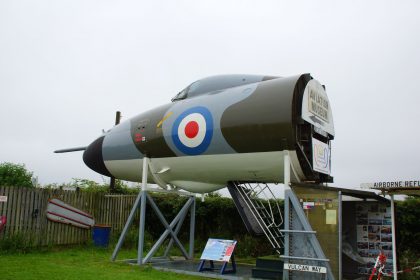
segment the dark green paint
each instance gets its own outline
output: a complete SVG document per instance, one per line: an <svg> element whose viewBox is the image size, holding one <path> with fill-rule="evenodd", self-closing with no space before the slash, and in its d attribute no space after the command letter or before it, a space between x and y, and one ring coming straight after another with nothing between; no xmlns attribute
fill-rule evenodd
<svg viewBox="0 0 420 280"><path fill-rule="evenodd" d="M288 150L295 150L294 126L292 122L292 105L295 86L299 76L276 79L261 82L254 93L246 99L228 108L222 116L221 125L223 135L229 144L239 153L262 152Z"/></svg>
<svg viewBox="0 0 420 280"><path fill-rule="evenodd" d="M157 158L164 157L176 157L175 153L168 147L163 136L162 130L162 126L157 127L158 123L163 119L164 115L171 106L173 104L167 104L139 115L135 117L131 120L131 135L134 143L141 153L149 157L153 157ZM144 138L145 136L145 141L136 141L136 134L140 133Z"/></svg>

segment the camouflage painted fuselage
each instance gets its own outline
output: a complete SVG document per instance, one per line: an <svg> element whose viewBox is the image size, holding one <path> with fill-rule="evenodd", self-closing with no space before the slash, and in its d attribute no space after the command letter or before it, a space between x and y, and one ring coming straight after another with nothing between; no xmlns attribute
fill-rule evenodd
<svg viewBox="0 0 420 280"><path fill-rule="evenodd" d="M285 152L289 153L296 176L292 176L292 181L331 181L331 176L315 171L312 166L312 136L328 144L334 134L332 130L318 134L314 133L314 128L319 124L302 119L302 103L309 84L320 92L324 89L308 74L285 78L243 75L216 76L201 80L187 87L173 102L138 115L116 126L92 143L84 153L84 161L92 169L102 174L130 181L141 181L141 169L143 157L147 156L150 160L151 173L149 177L151 182L171 185L194 192L202 193L216 190L225 187L228 181L238 181L283 182L283 157ZM332 116L328 103L327 121L332 127ZM319 123L326 122L320 118ZM321 111L318 116L323 116Z"/></svg>

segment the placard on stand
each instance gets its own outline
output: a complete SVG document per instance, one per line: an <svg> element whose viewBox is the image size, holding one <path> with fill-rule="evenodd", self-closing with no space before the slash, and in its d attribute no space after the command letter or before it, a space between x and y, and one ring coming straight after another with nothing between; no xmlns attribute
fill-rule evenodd
<svg viewBox="0 0 420 280"><path fill-rule="evenodd" d="M215 268L214 261L223 262L220 270L220 274L235 273L236 271L236 264L234 256L234 251L237 241L233 240L214 239L210 238L207 243L204 249L202 254L201 259L198 270L199 272L206 271L214 271L220 268ZM227 269L228 262L231 261L232 267L231 269ZM205 261L209 261L210 265L209 267L205 267Z"/></svg>

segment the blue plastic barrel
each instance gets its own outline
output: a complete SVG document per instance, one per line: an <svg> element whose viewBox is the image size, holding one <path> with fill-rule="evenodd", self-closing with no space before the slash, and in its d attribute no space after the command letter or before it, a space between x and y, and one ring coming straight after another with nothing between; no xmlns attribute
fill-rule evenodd
<svg viewBox="0 0 420 280"><path fill-rule="evenodd" d="M95 246L102 247L107 247L109 243L110 234L111 228L111 226L107 225L101 225L97 224L99 225L94 225L93 230L93 242Z"/></svg>

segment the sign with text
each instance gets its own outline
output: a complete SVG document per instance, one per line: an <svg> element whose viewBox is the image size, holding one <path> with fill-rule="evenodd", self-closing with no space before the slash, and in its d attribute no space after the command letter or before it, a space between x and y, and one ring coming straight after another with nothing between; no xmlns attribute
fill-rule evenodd
<svg viewBox="0 0 420 280"><path fill-rule="evenodd" d="M200 259L203 260L221 261L225 262L229 262L235 248L237 241L233 240L214 239L210 238L207 243L204 249Z"/></svg>
<svg viewBox="0 0 420 280"><path fill-rule="evenodd" d="M413 188L418 189L416 188L420 189L420 180L413 180L409 181L388 181L369 183L362 183L361 186L362 189L403 189L408 188L412 189Z"/></svg>
<svg viewBox="0 0 420 280"><path fill-rule="evenodd" d="M290 270L308 272L319 273L323 273L325 274L327 272L326 267L314 266L300 264L284 263L284 269L286 270Z"/></svg>
<svg viewBox="0 0 420 280"><path fill-rule="evenodd" d="M0 196L0 202L5 202L3 203L7 202L7 196Z"/></svg>
<svg viewBox="0 0 420 280"><path fill-rule="evenodd" d="M309 93L309 103L308 101L309 107L309 111L318 117L327 122L329 122L328 113L329 108L329 104L328 100L325 95L320 93L320 92L314 90L310 90Z"/></svg>
<svg viewBox="0 0 420 280"><path fill-rule="evenodd" d="M303 119L311 124L316 128L315 131L320 134L326 136L325 133L335 135L331 107L327 95L323 86L316 80L312 79L307 84L304 90L304 93L302 101L302 119Z"/></svg>
<svg viewBox="0 0 420 280"><path fill-rule="evenodd" d="M330 150L329 145L325 143L318 140L312 137L313 162L313 169L316 171L326 174L330 175Z"/></svg>

